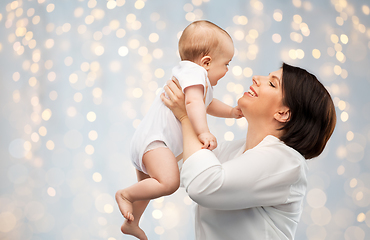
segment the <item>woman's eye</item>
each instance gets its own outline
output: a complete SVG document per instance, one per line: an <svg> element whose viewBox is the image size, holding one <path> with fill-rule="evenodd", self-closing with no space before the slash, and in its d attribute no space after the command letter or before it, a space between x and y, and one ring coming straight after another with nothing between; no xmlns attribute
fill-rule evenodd
<svg viewBox="0 0 370 240"><path fill-rule="evenodd" d="M275 86L271 81L269 83L271 84L269 85L275 88Z"/></svg>

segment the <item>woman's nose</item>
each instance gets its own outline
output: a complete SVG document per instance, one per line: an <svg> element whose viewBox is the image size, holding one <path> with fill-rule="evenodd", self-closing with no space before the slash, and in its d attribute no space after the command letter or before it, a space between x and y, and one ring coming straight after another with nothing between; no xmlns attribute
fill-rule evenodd
<svg viewBox="0 0 370 240"><path fill-rule="evenodd" d="M253 76L252 80L255 85L259 86L260 84L260 76Z"/></svg>

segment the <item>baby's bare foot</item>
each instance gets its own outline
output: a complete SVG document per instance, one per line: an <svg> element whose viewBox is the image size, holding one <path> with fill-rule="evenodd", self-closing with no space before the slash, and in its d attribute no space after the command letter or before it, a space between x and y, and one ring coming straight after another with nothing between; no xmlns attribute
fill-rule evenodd
<svg viewBox="0 0 370 240"><path fill-rule="evenodd" d="M148 240L147 236L146 235L142 229L137 225L137 223L127 220L126 220L121 227L121 229L122 233L134 236L141 240Z"/></svg>
<svg viewBox="0 0 370 240"><path fill-rule="evenodd" d="M122 214L126 219L130 221L134 221L133 211L133 207L132 202L129 201L126 197L125 191L123 190L118 190L116 194L116 200L118 204L120 210Z"/></svg>

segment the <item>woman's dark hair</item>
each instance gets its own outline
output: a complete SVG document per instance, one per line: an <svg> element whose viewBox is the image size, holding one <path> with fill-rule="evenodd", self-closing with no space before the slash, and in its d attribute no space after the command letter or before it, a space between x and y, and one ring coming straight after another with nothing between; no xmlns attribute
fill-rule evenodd
<svg viewBox="0 0 370 240"><path fill-rule="evenodd" d="M326 144L333 132L336 124L336 115L334 105L330 95L324 86L318 80L314 75L303 69L283 63L282 67L283 71L282 77L283 99L283 104L290 108L290 120L279 130L283 130L283 136L279 139L289 146L301 153L306 159L310 159L319 156L325 148Z"/></svg>

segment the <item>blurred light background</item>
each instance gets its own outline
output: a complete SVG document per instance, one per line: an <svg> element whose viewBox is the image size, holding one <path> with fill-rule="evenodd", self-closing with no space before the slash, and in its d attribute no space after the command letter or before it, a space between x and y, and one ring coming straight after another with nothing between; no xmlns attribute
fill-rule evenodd
<svg viewBox="0 0 370 240"><path fill-rule="evenodd" d="M128 155L128 145L135 129L145 114L156 94L171 75L171 68L178 62L177 45L181 32L190 22L200 19L210 20L228 31L234 40L236 51L228 73L215 88L215 97L233 106L251 83L251 75L264 75L279 68L282 61L305 68L317 75L331 93L335 103L338 121L334 134L323 154L318 158L310 161L309 184L303 215L296 234L296 239L322 240L370 240L370 167L368 142L370 138L370 4L368 0L299 0L279 1L257 0L179 0L175 1L131 0L1 0L0 5L0 121L0 239L113 240L134 238L121 235L120 229L123 219L114 200L115 192L136 182L135 172ZM183 189L179 189L174 195L152 201L142 219L141 225L150 239L173 240L194 240L193 204ZM210 129L221 142L245 137L247 124L245 120L209 118Z"/></svg>

